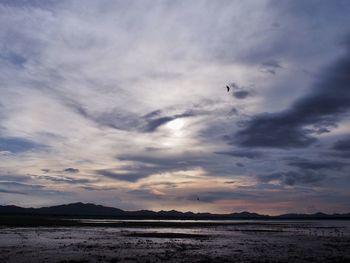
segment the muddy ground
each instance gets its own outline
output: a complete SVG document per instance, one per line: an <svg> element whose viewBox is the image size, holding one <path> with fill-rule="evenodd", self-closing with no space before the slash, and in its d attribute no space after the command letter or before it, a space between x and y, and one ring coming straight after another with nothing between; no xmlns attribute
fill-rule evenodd
<svg viewBox="0 0 350 263"><path fill-rule="evenodd" d="M100 227L90 226L74 227L0 227L0 262L18 263L45 262L65 263L83 262L215 262L350 262L350 241L349 222L325 222L241 222L226 224L215 224L196 227L193 223L189 226L173 227L156 226L150 227Z"/></svg>

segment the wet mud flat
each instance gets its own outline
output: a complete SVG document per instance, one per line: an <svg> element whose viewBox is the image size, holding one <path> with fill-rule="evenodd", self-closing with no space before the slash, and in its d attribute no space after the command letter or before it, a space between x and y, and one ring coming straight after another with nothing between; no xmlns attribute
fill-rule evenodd
<svg viewBox="0 0 350 263"><path fill-rule="evenodd" d="M80 262L220 262L350 262L350 230L348 221L338 222L332 221L326 222L244 222L193 224L182 223L173 225L162 223L142 226L142 224L123 226L96 226L92 225L74 226L64 226L18 227L0 226L0 262L14 262L18 263L45 262L69 263Z"/></svg>

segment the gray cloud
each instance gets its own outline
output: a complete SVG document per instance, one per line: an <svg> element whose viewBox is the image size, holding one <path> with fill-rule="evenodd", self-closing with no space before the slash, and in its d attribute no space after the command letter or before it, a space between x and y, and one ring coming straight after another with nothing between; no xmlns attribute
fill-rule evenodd
<svg viewBox="0 0 350 263"><path fill-rule="evenodd" d="M32 150L33 149L42 148L43 146L30 141L26 139L18 138L0 137L0 151L8 151L14 153L19 153Z"/></svg>
<svg viewBox="0 0 350 263"><path fill-rule="evenodd" d="M333 149L339 151L350 152L350 137L343 139L338 141L334 144Z"/></svg>
<svg viewBox="0 0 350 263"><path fill-rule="evenodd" d="M241 90L239 91L235 91L233 92L233 96L238 99L244 99L249 96L249 92L245 90Z"/></svg>
<svg viewBox="0 0 350 263"><path fill-rule="evenodd" d="M295 101L289 109L279 112L262 114L255 116L250 120L245 128L237 132L235 136L235 143L241 146L248 147L264 147L287 148L301 148L306 147L315 142L316 138L312 137L304 126L309 125L314 125L327 127L334 126L340 120L342 116L350 107L350 92L349 88L350 82L350 50L347 49L345 55L341 58L331 67L326 70L319 81L308 94Z"/></svg>
<svg viewBox="0 0 350 263"><path fill-rule="evenodd" d="M191 111L180 114L177 114L172 116L158 117L160 118L151 119L152 117L157 116L154 112L151 112L151 115L146 115L147 123L143 129L144 132L154 132L158 128L163 125L167 123L176 119L181 118L191 117L195 116L195 113Z"/></svg>
<svg viewBox="0 0 350 263"><path fill-rule="evenodd" d="M341 170L344 166L348 165L348 164L337 161L314 161L306 160L303 160L299 161L293 161L288 163L288 165L296 167L307 170L319 170L323 169L334 170Z"/></svg>
<svg viewBox="0 0 350 263"><path fill-rule="evenodd" d="M6 6L10 6L20 8L24 7L28 7L44 9L49 9L53 10L54 7L58 8L57 7L58 5L63 3L65 0L57 2L58 1L50 0L43 1L39 0L2 0L0 4Z"/></svg>
<svg viewBox="0 0 350 263"><path fill-rule="evenodd" d="M93 182L93 180L88 179L76 178L60 176L54 176L40 175L42 176L37 176L34 178L39 179L48 180L54 182L62 183L75 184L84 184Z"/></svg>
<svg viewBox="0 0 350 263"><path fill-rule="evenodd" d="M214 152L217 154L221 154L236 157L238 157L252 159L260 158L264 156L265 155L258 151L242 150L237 150L233 151L229 151L219 152Z"/></svg>
<svg viewBox="0 0 350 263"><path fill-rule="evenodd" d="M346 158L350 158L350 137L346 137L348 138L344 138L340 140L339 140L333 145L332 150L334 150L334 152L330 153L332 155L336 157Z"/></svg>
<svg viewBox="0 0 350 263"><path fill-rule="evenodd" d="M245 87L241 86L234 82L231 82L229 85L233 91L232 94L232 96L238 99L243 99L247 98L250 94L250 93Z"/></svg>
<svg viewBox="0 0 350 263"><path fill-rule="evenodd" d="M3 181L7 181L24 182L28 181L32 178L29 176L19 175L13 174L6 172L0 172L0 180Z"/></svg>
<svg viewBox="0 0 350 263"><path fill-rule="evenodd" d="M275 75L278 69L281 69L282 67L278 61L274 60L268 60L270 61L266 61L262 63L261 64L261 71L264 72L269 73Z"/></svg>
<svg viewBox="0 0 350 263"><path fill-rule="evenodd" d="M70 167L65 169L62 171L69 173L78 173L79 171L80 170L76 168L72 168Z"/></svg>
<svg viewBox="0 0 350 263"><path fill-rule="evenodd" d="M237 167L244 167L246 166L242 163L238 162L236 164Z"/></svg>
<svg viewBox="0 0 350 263"><path fill-rule="evenodd" d="M343 72L348 72L337 44L348 31L345 25L349 24L349 1L276 1L272 0L250 1L113 1L53 1L5 0L0 2L0 141L1 169L12 173L0 173L0 180L21 183L2 185L1 198L9 198L32 206L69 201L68 191L73 188L77 198L114 205L116 199L125 199L125 208L167 205L166 200L172 199L177 210L188 206L182 197L194 195L193 190L175 180L171 182L164 182L161 176L148 177L153 174L171 173L192 182L198 192L205 191L201 200L211 202L225 200L255 206L265 201L266 207L276 205L274 213L287 203L294 212L300 207L295 199L302 199L302 204L322 176L333 179L322 185L324 193L334 192L339 197L348 187L347 167L341 165L350 154L344 145L325 150L330 140L339 140L339 135L333 131L348 110L345 101L349 101L347 87L339 88ZM253 180L250 174L270 174L274 171L289 171L290 168L297 171L275 177L279 185ZM198 176L191 176L193 169L215 181L218 177L218 184L202 188L203 182ZM163 130L164 125L179 118L187 118L182 128ZM122 183L115 189L108 187L111 179L134 183L128 198L124 198L131 184ZM325 206L338 205L340 199L324 197ZM232 208L219 202L211 208L218 211ZM160 193L173 192L160 201L155 190L159 185ZM59 187L63 194L50 199L54 186ZM289 148L289 151L264 150L253 147ZM235 80L231 85L231 93L227 93L222 84ZM330 62L336 62L328 71L318 71ZM15 197L3 190L32 195ZM314 147L304 148L314 142L318 137L321 142ZM247 181L253 184L250 188L238 187ZM285 159L290 156L301 156L299 160ZM230 145L224 145L221 140L227 134L226 139ZM313 88L308 84L318 77ZM178 191L183 196L173 200ZM142 201L146 195L152 196L148 201ZM29 184L47 186L40 189ZM83 189L95 191L91 196ZM330 154L331 160L321 154ZM16 174L29 175L22 178Z"/></svg>
<svg viewBox="0 0 350 263"><path fill-rule="evenodd" d="M326 175L311 171L303 171L299 172L293 171L289 171L287 172L280 172L269 174L261 175L257 176L257 177L259 181L268 183L275 180L280 182L281 184L290 186L299 185L313 185L318 184L323 181L326 177Z"/></svg>
<svg viewBox="0 0 350 263"><path fill-rule="evenodd" d="M19 187L33 189L41 189L46 187L43 185L35 184L31 184L19 182L13 181L0 181L0 185L4 185L9 187L16 186L14 187Z"/></svg>
<svg viewBox="0 0 350 263"><path fill-rule="evenodd" d="M15 194L26 195L27 193L19 191L14 190L2 189L0 187L0 193L11 194Z"/></svg>
<svg viewBox="0 0 350 263"><path fill-rule="evenodd" d="M11 53L0 54L0 64L2 59L3 60L6 62L9 62L17 66L22 66L26 63L27 59L24 57L16 53L10 52Z"/></svg>
<svg viewBox="0 0 350 263"><path fill-rule="evenodd" d="M109 178L123 181L132 182L138 181L139 179L150 176L151 171L149 170L138 170L127 172L117 172L110 169L103 169L95 171L95 173Z"/></svg>

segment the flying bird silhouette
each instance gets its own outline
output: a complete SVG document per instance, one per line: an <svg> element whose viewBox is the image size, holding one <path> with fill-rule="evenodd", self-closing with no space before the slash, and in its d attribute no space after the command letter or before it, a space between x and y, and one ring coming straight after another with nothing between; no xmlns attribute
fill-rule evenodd
<svg viewBox="0 0 350 263"><path fill-rule="evenodd" d="M228 86L226 86L227 90L228 93L230 91L230 87Z"/></svg>

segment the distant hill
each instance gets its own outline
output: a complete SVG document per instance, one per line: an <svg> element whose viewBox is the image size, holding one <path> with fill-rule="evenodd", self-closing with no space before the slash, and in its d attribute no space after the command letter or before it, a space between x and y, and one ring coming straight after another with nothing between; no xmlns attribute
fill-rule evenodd
<svg viewBox="0 0 350 263"><path fill-rule="evenodd" d="M57 216L67 216L80 217L84 216L91 217L106 217L136 219L217 219L350 219L350 213L342 214L326 214L322 213L308 214L285 214L276 216L262 215L255 213L245 212L225 214L198 213L188 212L180 212L175 210L167 211L161 211L157 212L148 210L130 211L126 211L116 208L99 205L77 202L79 203L73 203L48 207L34 208L24 208L12 205L4 206L0 206L0 215L34 215Z"/></svg>

